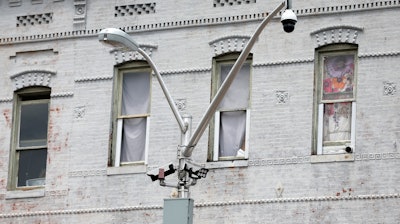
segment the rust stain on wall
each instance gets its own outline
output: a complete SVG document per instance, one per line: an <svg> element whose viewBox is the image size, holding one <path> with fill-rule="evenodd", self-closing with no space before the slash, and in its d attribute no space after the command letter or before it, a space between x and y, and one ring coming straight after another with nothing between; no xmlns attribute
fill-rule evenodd
<svg viewBox="0 0 400 224"><path fill-rule="evenodd" d="M0 179L0 188L3 189L5 188L6 184L6 180L4 179Z"/></svg>
<svg viewBox="0 0 400 224"><path fill-rule="evenodd" d="M5 119L6 125L7 127L11 128L11 122L12 124L11 115L10 117L11 110L9 109L4 109L3 111L3 115Z"/></svg>
<svg viewBox="0 0 400 224"><path fill-rule="evenodd" d="M58 107L54 107L56 108L50 108L51 113L52 112L56 112L58 115L61 111L62 110Z"/></svg>
<svg viewBox="0 0 400 224"><path fill-rule="evenodd" d="M39 204L28 203L24 202L26 203L20 202L22 203L16 202L15 202L11 204L11 209L14 211L28 211L28 212L37 207L38 205Z"/></svg>
<svg viewBox="0 0 400 224"><path fill-rule="evenodd" d="M52 107L54 108L50 108L50 114L48 130L48 138L49 148L54 151L60 152L63 148L68 146L69 133L66 133L66 138L65 136L64 141L60 140L60 136L63 135L59 126L57 126L57 122L55 120L56 117L60 116L61 112L62 112L62 108L58 107Z"/></svg>

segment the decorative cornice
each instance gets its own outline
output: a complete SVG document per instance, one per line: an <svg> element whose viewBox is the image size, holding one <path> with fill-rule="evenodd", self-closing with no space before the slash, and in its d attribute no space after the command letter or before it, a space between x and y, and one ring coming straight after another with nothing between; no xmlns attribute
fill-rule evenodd
<svg viewBox="0 0 400 224"><path fill-rule="evenodd" d="M379 9L392 8L399 7L400 5L400 0L380 0L382 1L369 2L361 3L347 4L331 6L326 6L310 8L294 9L295 14L299 16L313 15L324 14L328 14L348 12L361 11L375 10Z"/></svg>
<svg viewBox="0 0 400 224"><path fill-rule="evenodd" d="M56 72L43 70L31 70L27 71L21 72L20 73L13 75L10 77L12 80L14 84L14 90L17 90L25 87L34 86L45 86L49 87L50 86L51 76L56 74Z"/></svg>
<svg viewBox="0 0 400 224"><path fill-rule="evenodd" d="M207 26L219 24L228 24L252 21L259 21L265 18L269 13L254 13L250 14L246 14L231 16L213 17L192 19L175 21L165 21L157 23L137 25L123 27L119 27L129 33L136 32L142 32L158 30L173 29L190 27ZM400 7L400 0L383 0L370 3L363 3L347 4L332 6L328 6L313 8L309 8L293 9L298 17L303 16L312 16L324 14L347 13L351 13L355 11L361 11L376 10L390 8L396 8ZM44 41L72 38L91 37L95 37L101 29L82 30L68 31L54 33L38 34L27 36L8 37L0 38L0 45L15 44L20 43ZM276 19L281 15L277 15Z"/></svg>
<svg viewBox="0 0 400 224"><path fill-rule="evenodd" d="M211 202L195 203L194 206L198 208L207 207L234 206L243 205L275 204L276 203L307 203L311 202L334 201L340 201L347 202L345 201L366 200L387 200L392 199L396 200L400 198L400 193L389 193L387 194L370 194L360 195L338 196L314 196L306 197L286 198L280 197L280 198L248 200L220 201L215 202ZM41 216L64 215L79 215L83 214L96 213L127 212L133 211L154 210L162 210L164 206L160 205L150 205L146 206L140 205L142 206L127 206L123 207L101 208L80 209L62 210L56 210L40 211L0 214L0 219L7 218Z"/></svg>

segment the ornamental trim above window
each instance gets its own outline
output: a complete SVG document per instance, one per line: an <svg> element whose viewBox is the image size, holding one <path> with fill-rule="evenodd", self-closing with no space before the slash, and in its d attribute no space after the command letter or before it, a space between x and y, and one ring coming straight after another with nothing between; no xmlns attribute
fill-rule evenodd
<svg viewBox="0 0 400 224"><path fill-rule="evenodd" d="M315 39L316 48L322 46L330 44L347 43L355 44L357 43L357 39L359 35L363 30L363 28L355 26L347 25L340 25L336 26L332 26L324 28L319 29L310 33L310 35L314 37Z"/></svg>
<svg viewBox="0 0 400 224"><path fill-rule="evenodd" d="M35 86L43 86L50 87L51 77L55 75L57 73L56 72L44 70L31 70L29 71L24 71L11 76L10 79L12 79L14 86L14 90L18 90L26 87Z"/></svg>

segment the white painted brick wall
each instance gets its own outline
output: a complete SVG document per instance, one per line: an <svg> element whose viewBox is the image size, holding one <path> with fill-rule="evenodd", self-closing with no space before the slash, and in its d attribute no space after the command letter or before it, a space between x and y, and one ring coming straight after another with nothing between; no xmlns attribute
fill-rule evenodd
<svg viewBox="0 0 400 224"><path fill-rule="evenodd" d="M399 1L391 1L391 7L365 6L364 10L345 10L335 13L306 13L305 9L321 8L329 6L344 6L342 1L294 1L294 8L301 10L296 30L291 34L284 33L278 19L273 20L262 33L252 51L253 56L250 147L249 167L212 169L206 179L199 180L197 185L191 188L191 197L195 200L194 223L397 223L400 218L399 174L400 104L400 80L399 76L400 36ZM0 2L0 69L1 73L0 94L0 223L162 223L162 199L170 197L171 189L161 187L144 174L106 175L110 135L114 56L110 49L98 43L94 30L106 27L125 27L188 20L239 16L271 11L280 1L259 1L255 4L212 8L212 1L189 2L181 0L173 1L156 1L156 13L138 16L114 17L114 7L118 5L148 3L144 1L87 1L86 29L94 34L72 34L74 11L73 1L46 1L42 4L32 5L30 1L23 1L20 7L9 7L7 1ZM355 161L311 164L314 73L314 56L316 41L310 34L320 28L347 25L363 28L358 35L357 111ZM208 42L231 35L252 35L260 20L232 23L205 24L129 32L139 43L157 46L151 56L163 74L164 80L174 99L186 99L185 113L193 116L193 131L210 102L211 70L214 49ZM72 95L53 97L51 102L49 142L45 196L37 198L6 199L11 135L13 83L9 76L33 69L56 71L51 80L52 94L72 93ZM153 76L148 169L153 169L175 159L177 146L180 142L180 130L155 78ZM45 26L15 28L16 16L53 11L53 23ZM207 163L208 128L193 153L193 158L200 163ZM62 37L42 39L35 36L32 41L19 41L13 37L60 33ZM284 104L276 104L276 91L287 91L290 99ZM385 81L395 83L397 90L393 95L383 95ZM43 59L34 56L50 48L54 54ZM21 53L33 55L31 59L21 60ZM366 0L357 0L355 4L371 4ZM167 181L176 182L176 176L167 176ZM283 189L281 197L275 192L279 186Z"/></svg>

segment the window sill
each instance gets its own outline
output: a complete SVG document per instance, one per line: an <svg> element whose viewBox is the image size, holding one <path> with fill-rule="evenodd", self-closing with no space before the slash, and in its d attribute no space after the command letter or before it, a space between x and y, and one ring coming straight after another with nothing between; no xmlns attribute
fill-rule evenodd
<svg viewBox="0 0 400 224"><path fill-rule="evenodd" d="M205 168L210 169L226 168L243 167L248 167L248 160L241 159L241 160L222 161L208 162L207 161Z"/></svg>
<svg viewBox="0 0 400 224"><path fill-rule="evenodd" d="M310 159L310 162L313 163L318 163L337 162L350 162L355 160L354 154L350 153L346 154L340 154L322 155L312 155Z"/></svg>
<svg viewBox="0 0 400 224"><path fill-rule="evenodd" d="M115 167L108 167L107 170L107 175L109 176L116 175L133 174L146 173L147 171L147 166L143 164L139 164L141 165L134 165Z"/></svg>
<svg viewBox="0 0 400 224"><path fill-rule="evenodd" d="M22 188L17 190L7 191L5 197L7 199L16 199L29 198L33 198L44 197L45 195L45 190L43 186L39 187L31 188Z"/></svg>

